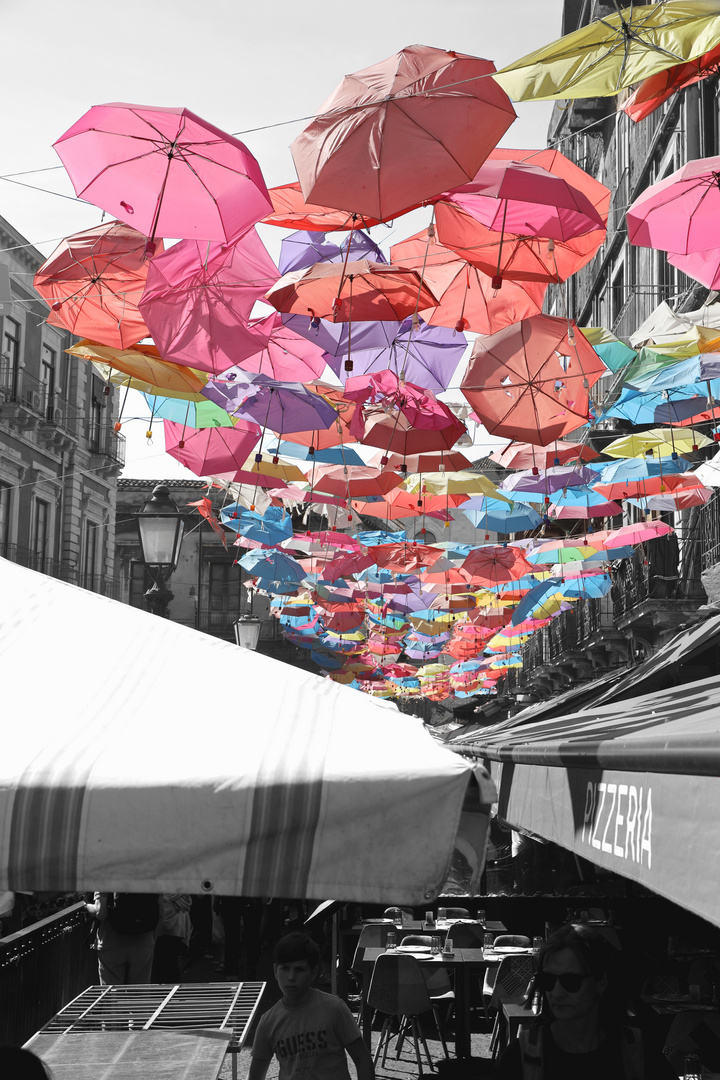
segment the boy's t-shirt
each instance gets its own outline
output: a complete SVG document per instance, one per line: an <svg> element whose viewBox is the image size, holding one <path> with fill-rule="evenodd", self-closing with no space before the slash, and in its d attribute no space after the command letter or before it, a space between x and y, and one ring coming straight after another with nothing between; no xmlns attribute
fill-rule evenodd
<svg viewBox="0 0 720 1080"><path fill-rule="evenodd" d="M297 1008L289 1008L281 1001L272 1006L260 1019L251 1050L252 1057L269 1061L275 1054L279 1063L281 1080L344 1080L350 1079L345 1047L360 1038L361 1034L345 1002L334 996L312 988L308 1002Z"/></svg>

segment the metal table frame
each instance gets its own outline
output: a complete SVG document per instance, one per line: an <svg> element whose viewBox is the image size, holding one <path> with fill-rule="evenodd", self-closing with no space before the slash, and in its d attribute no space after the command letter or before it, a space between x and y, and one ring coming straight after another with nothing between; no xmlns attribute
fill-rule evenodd
<svg viewBox="0 0 720 1080"><path fill-rule="evenodd" d="M243 1047L259 1006L266 982L246 982L232 983L139 984L133 985L90 986L70 1002L39 1030L40 1034L160 1029L174 1029L188 1032L199 1029L232 1029L233 1033L228 1048L231 1055L233 1080L237 1079L237 1055Z"/></svg>

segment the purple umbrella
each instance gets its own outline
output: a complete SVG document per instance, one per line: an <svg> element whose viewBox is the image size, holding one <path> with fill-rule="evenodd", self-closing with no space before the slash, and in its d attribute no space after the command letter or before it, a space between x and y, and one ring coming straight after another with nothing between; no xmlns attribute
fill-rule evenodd
<svg viewBox="0 0 720 1080"><path fill-rule="evenodd" d="M216 242L185 240L153 258L149 266L147 282L139 307L163 359L218 374L263 349L269 335L247 325L253 305L277 279L278 270L254 229L233 244L227 245Z"/></svg>
<svg viewBox="0 0 720 1080"><path fill-rule="evenodd" d="M532 493L543 495L551 493L566 487L570 487L593 483L597 482L597 473L582 466L554 466L544 470L540 470L536 473L530 470L523 470L505 478L498 488L504 492L510 491Z"/></svg>
<svg viewBox="0 0 720 1080"><path fill-rule="evenodd" d="M331 323L322 319L312 320L309 316L301 314L282 313L283 324L298 334L319 347L332 356L345 356L348 348L348 335L351 329L353 351L359 349L385 348L391 344L398 332L401 324L397 322L385 322Z"/></svg>
<svg viewBox="0 0 720 1080"><path fill-rule="evenodd" d="M448 328L431 326L420 320L414 330L411 317L399 324L393 338L388 332L386 344L374 347L366 347L357 340L357 326L353 328L351 361L353 366L350 372L345 371L342 357L326 354L325 359L336 375L344 381L347 377L369 374L389 369L398 376L404 374L405 380L428 390L443 391L448 387L467 346L467 340L464 334ZM394 329L396 324L385 323L386 328Z"/></svg>
<svg viewBox="0 0 720 1080"><path fill-rule="evenodd" d="M227 411L230 415L245 419L251 419L281 435L294 432L328 429L338 416L337 412L323 397L309 390L301 383L279 382L261 374L253 375L237 370L232 379L210 379L202 391L204 395Z"/></svg>
<svg viewBox="0 0 720 1080"><path fill-rule="evenodd" d="M319 262L342 262L347 257L350 261L366 259L376 262L387 263L386 258L380 249L364 231L355 231L339 245L327 240L324 233L297 231L282 240L279 262L280 275L307 268ZM348 256L348 243L351 251Z"/></svg>

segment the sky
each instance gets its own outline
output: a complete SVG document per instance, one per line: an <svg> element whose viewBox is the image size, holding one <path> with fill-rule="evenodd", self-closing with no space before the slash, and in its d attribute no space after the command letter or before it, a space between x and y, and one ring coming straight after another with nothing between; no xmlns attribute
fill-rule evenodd
<svg viewBox="0 0 720 1080"><path fill-rule="evenodd" d="M334 0L251 2L241 0L123 0L123 4L93 1L1 0L2 24L6 47L0 67L0 94L5 106L0 171L0 213L46 256L64 236L100 223L101 211L78 201L51 144L95 103L127 102L159 106L185 106L222 129L241 138L257 158L269 187L296 180L289 145L345 75L379 61L411 43L428 45L492 59L499 68L561 35L562 0L381 0L363 0L363 4L341 6ZM139 418L122 423L127 442L126 476L167 478L192 475L164 453L160 429L148 447L145 436L147 422ZM533 103L515 106L519 116L501 143L523 149L544 146L551 106ZM424 221L409 214L381 239L382 247L423 227ZM261 235L276 257L282 232L265 226ZM133 394L128 415L140 417L139 395Z"/></svg>

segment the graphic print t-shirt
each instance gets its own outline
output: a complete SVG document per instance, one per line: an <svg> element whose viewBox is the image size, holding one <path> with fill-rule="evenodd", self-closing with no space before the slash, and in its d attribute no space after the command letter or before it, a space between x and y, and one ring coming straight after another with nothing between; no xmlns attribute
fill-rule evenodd
<svg viewBox="0 0 720 1080"><path fill-rule="evenodd" d="M334 996L312 988L309 1002L298 1008L289 1008L280 1001L265 1013L260 1020L252 1047L252 1056L267 1061L275 1054L279 1063L281 1080L306 1080L310 1076L315 1080L350 1080L345 1047L360 1037L360 1032L346 1004Z"/></svg>

